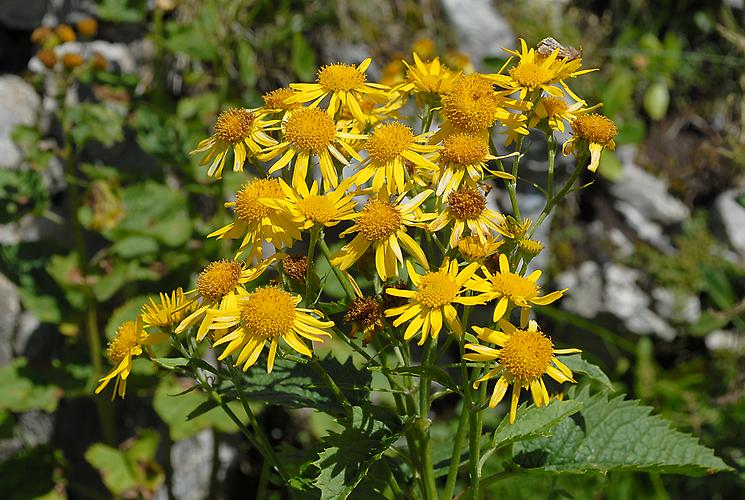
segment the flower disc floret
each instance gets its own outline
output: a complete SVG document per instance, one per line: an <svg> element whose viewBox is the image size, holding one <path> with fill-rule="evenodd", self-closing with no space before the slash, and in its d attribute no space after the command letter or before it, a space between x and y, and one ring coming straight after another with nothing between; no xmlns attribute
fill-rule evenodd
<svg viewBox="0 0 745 500"><path fill-rule="evenodd" d="M594 113L586 115L580 116L572 122L572 128L575 134L588 142L605 145L611 142L617 134L617 128L613 121L602 115Z"/></svg>
<svg viewBox="0 0 745 500"><path fill-rule="evenodd" d="M244 186L236 194L235 205L234 209L237 216L240 221L247 223L259 221L275 210L260 202L260 198L271 198L278 199L285 198L280 185L277 179L257 179L252 182Z"/></svg>
<svg viewBox="0 0 745 500"><path fill-rule="evenodd" d="M309 195L304 198L297 199L297 209L307 220L311 220L316 223L325 224L335 218L338 212L332 200L326 195Z"/></svg>
<svg viewBox="0 0 745 500"><path fill-rule="evenodd" d="M448 120L457 127L469 131L480 131L488 128L496 121L500 108L499 98L494 91L492 83L479 75L469 75L463 77L453 86L452 90L443 97L444 112Z"/></svg>
<svg viewBox="0 0 745 500"><path fill-rule="evenodd" d="M494 290L502 295L512 301L524 299L529 300L538 295L538 288L536 284L526 278L514 273L496 273L492 279L492 285Z"/></svg>
<svg viewBox="0 0 745 500"><path fill-rule="evenodd" d="M449 210L453 217L458 220L465 220L476 219L483 213L486 208L486 199L482 193L477 189L469 187L464 187L452 192L448 196L447 201L449 206Z"/></svg>
<svg viewBox="0 0 745 500"><path fill-rule="evenodd" d="M538 331L517 330L509 336L509 340L504 345L499 354L499 361L513 378L526 383L536 380L546 373L550 365L553 352L553 345L551 340Z"/></svg>
<svg viewBox="0 0 745 500"><path fill-rule="evenodd" d="M567 103L563 99L552 97L544 97L541 101L546 112L546 116L550 118L553 117L558 116L567 111L569 107Z"/></svg>
<svg viewBox="0 0 745 500"><path fill-rule="evenodd" d="M409 148L414 141L414 134L410 128L398 122L394 122L378 126L370 137L366 142L365 147L372 161L377 164L387 164L398 158L402 152Z"/></svg>
<svg viewBox="0 0 745 500"><path fill-rule="evenodd" d="M325 150L331 144L335 137L336 129L332 118L325 112L317 108L304 108L296 111L289 117L285 126L285 139L303 151L317 153Z"/></svg>
<svg viewBox="0 0 745 500"><path fill-rule="evenodd" d="M236 108L224 111L219 115L215 124L215 132L218 138L229 143L234 144L244 140L251 133L255 119L255 114L245 109Z"/></svg>
<svg viewBox="0 0 745 500"><path fill-rule="evenodd" d="M139 345L139 332L135 321L126 321L117 329L116 334L113 340L109 342L106 353L108 358L114 365L118 365L131 353L131 349Z"/></svg>
<svg viewBox="0 0 745 500"><path fill-rule="evenodd" d="M379 199L374 199L366 204L356 221L357 231L370 241L381 241L386 239L397 231L402 227L402 215L399 209L390 203Z"/></svg>
<svg viewBox="0 0 745 500"><path fill-rule="evenodd" d="M514 67L509 70L510 77L521 86L531 89L535 89L540 87L551 80L553 76L549 70L533 62L521 62L518 66Z"/></svg>
<svg viewBox="0 0 745 500"><path fill-rule="evenodd" d="M297 93L294 89L288 87L284 87L272 91L265 94L263 97L266 109L290 110L299 108L301 104L296 102L288 103L285 101Z"/></svg>
<svg viewBox="0 0 745 500"><path fill-rule="evenodd" d="M238 285L242 271L242 266L238 261L220 260L211 263L201 272L197 280L196 288L200 296L213 300L220 298L232 290Z"/></svg>
<svg viewBox="0 0 745 500"><path fill-rule="evenodd" d="M483 162L489 154L487 143L483 138L469 134L454 134L447 137L443 142L443 148L440 152L441 157L448 163L459 165L473 165Z"/></svg>
<svg viewBox="0 0 745 500"><path fill-rule="evenodd" d="M365 83L366 78L365 74L353 65L337 63L319 68L317 82L327 91L347 91L359 88Z"/></svg>
<svg viewBox="0 0 745 500"><path fill-rule="evenodd" d="M240 301L239 305L241 325L247 330L258 336L268 340L284 335L292 329L296 317L295 303L291 295L286 291L273 287L268 287L255 290Z"/></svg>
<svg viewBox="0 0 745 500"><path fill-rule="evenodd" d="M439 270L441 271L431 272L422 276L415 299L419 303L431 308L438 308L450 303L456 298L459 288L449 273L445 270Z"/></svg>

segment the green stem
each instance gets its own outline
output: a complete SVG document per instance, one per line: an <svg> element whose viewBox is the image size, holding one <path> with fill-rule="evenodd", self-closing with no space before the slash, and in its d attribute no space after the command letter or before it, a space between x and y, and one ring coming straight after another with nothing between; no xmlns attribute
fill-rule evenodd
<svg viewBox="0 0 745 500"><path fill-rule="evenodd" d="M528 234L528 238L532 237L536 230L555 207L557 203L565 197L571 189L585 167L585 160L587 157L586 155L579 158L576 167L569 180L564 184L559 192L554 196L548 199L544 208L534 224L532 226Z"/></svg>
<svg viewBox="0 0 745 500"><path fill-rule="evenodd" d="M317 243L332 270L344 289L348 299L353 301L357 296L355 291L351 284L348 280L344 273L335 266L331 264L331 259L330 250L323 237L320 237Z"/></svg>
<svg viewBox="0 0 745 500"><path fill-rule="evenodd" d="M548 180L547 178L548 197L550 200L553 196L554 182L554 171L556 151L555 146L555 140L552 132L547 136L548 160Z"/></svg>
<svg viewBox="0 0 745 500"><path fill-rule="evenodd" d="M437 499L437 491L434 473L431 442L430 437L430 427L429 412L431 400L431 380L423 374L420 378L419 393L419 418L417 424L420 435L420 453L422 460L421 474L422 474L424 489L424 497L428 499ZM428 367L431 362L432 355L436 347L433 339L430 339L425 348L424 355L422 362L422 367Z"/></svg>
<svg viewBox="0 0 745 500"><path fill-rule="evenodd" d="M346 415L349 420L352 420L353 414L352 405L333 379L314 354L309 364L314 371L318 374L331 391L334 396L341 405L344 410Z"/></svg>
<svg viewBox="0 0 745 500"><path fill-rule="evenodd" d="M480 451L481 438L483 423L483 413L480 409L475 409L471 413L469 423L469 453L470 497L475 500L479 499L479 486L481 478ZM486 387L486 384L482 384L482 387ZM479 397L479 406L481 401Z"/></svg>
<svg viewBox="0 0 745 500"><path fill-rule="evenodd" d="M314 272L314 258L315 248L319 238L319 228L315 226L310 230L310 239L307 257L306 272L306 291L305 302L307 307L311 307L314 302L314 298L315 294L313 288L313 282L315 277Z"/></svg>
<svg viewBox="0 0 745 500"><path fill-rule="evenodd" d="M448 499L452 498L454 489L456 485L461 459L462 450L465 439L465 433L470 413L464 403L461 408L461 412L451 455L450 462L445 489L443 494L443 498Z"/></svg>

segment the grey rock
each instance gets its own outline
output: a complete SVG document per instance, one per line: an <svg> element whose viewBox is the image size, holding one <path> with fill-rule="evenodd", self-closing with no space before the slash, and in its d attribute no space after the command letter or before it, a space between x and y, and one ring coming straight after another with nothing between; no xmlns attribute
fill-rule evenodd
<svg viewBox="0 0 745 500"><path fill-rule="evenodd" d="M0 10L0 24L12 29L19 30L32 30L40 25L48 7L48 0L3 0Z"/></svg>
<svg viewBox="0 0 745 500"><path fill-rule="evenodd" d="M622 201L616 201L615 206L616 210L622 215L629 226L634 229L639 238L651 244L663 252L670 254L675 251L674 247L665 233L662 226L649 219L633 204Z"/></svg>
<svg viewBox="0 0 745 500"><path fill-rule="evenodd" d="M651 295L655 302L655 309L663 318L678 323L692 324L698 321L701 315L701 303L699 298L694 295L684 295L680 293L669 289L659 287L652 290Z"/></svg>
<svg viewBox="0 0 745 500"><path fill-rule="evenodd" d="M640 335L648 335L653 334L665 340L673 340L676 335L675 329L653 309L652 300L638 283L642 275L640 271L611 263L601 266L593 261L586 261L576 270L566 271L556 278L561 288L569 288L567 295L562 301L562 307L584 317L593 318L602 313L607 313L621 320L626 329Z"/></svg>
<svg viewBox="0 0 745 500"><path fill-rule="evenodd" d="M21 310L21 304L19 295L16 286L4 275L0 274L0 366L8 363L13 357L13 352L14 338Z"/></svg>
<svg viewBox="0 0 745 500"><path fill-rule="evenodd" d="M22 160L21 152L12 140L11 135L16 127L20 125L31 125L35 122L40 104L40 99L32 86L16 75L1 75L0 80L0 168L7 168L14 169L19 168Z"/></svg>
<svg viewBox="0 0 745 500"><path fill-rule="evenodd" d="M705 343L708 349L712 351L728 351L740 354L745 352L745 337L735 332L727 330L715 330L707 335L705 338Z"/></svg>
<svg viewBox="0 0 745 500"><path fill-rule="evenodd" d="M60 45L55 48L55 52L59 60L64 54L74 53L79 54L86 60L98 53L105 57L108 63L122 73L134 73L137 69L135 58L129 46L122 43L114 43L102 40L94 40L87 42L70 42ZM38 58L35 56L29 60L29 70L38 73L44 73L48 71Z"/></svg>
<svg viewBox="0 0 745 500"><path fill-rule="evenodd" d="M737 200L738 197L745 195L745 189L735 189L726 191L718 196L715 202L715 213L717 218L721 224L724 234L728 242L738 253L741 259L745 259L745 208Z"/></svg>
<svg viewBox="0 0 745 500"><path fill-rule="evenodd" d="M496 55L504 55L502 47L514 47L516 40L509 24L494 7L491 0L439 0L450 23L454 28L460 43L460 49L469 56L477 69L481 69L481 61L486 57L492 57Z"/></svg>
<svg viewBox="0 0 745 500"><path fill-rule="evenodd" d="M617 153L623 164L623 168L620 178L610 186L611 194L619 200L634 207L644 218L664 224L673 224L681 222L689 218L691 212L686 205L668 192L668 186L666 182L648 173L636 165L634 161L636 150L635 146L619 146Z"/></svg>

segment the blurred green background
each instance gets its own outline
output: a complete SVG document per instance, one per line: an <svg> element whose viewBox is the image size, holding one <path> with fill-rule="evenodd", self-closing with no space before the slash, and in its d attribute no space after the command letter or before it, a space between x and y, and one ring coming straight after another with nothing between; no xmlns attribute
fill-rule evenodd
<svg viewBox="0 0 745 500"><path fill-rule="evenodd" d="M145 361L137 362L125 401L91 397L96 375L108 369L101 350L120 322L132 318L149 295L193 284L195 275L208 261L231 255L231 249L204 236L231 219L222 204L245 179L232 173L215 183L188 153L210 131L217 113L229 106L261 107L263 94L292 82L313 81L317 65L373 58L370 77L393 82L413 50L466 70L496 71L521 36L532 46L547 35L582 50L584 65L601 69L578 81L575 91L619 123L618 151L605 153L597 179L553 216L541 262L558 285L571 287L568 298L540 312L556 337L570 339L615 380L619 391L643 400L680 429L696 435L737 471L707 479L620 473L552 478L521 476L494 484L488 495L514 498L734 498L745 494L745 299L745 15L743 1L609 1L369 0L365 2L286 0L121 0L77 1L5 0L0 11L0 497L5 498L244 498L257 487L260 459L223 416L212 411L187 422L185 417L200 401L198 396L169 397L188 386ZM260 418L277 446L284 442L309 448L332 424L312 413L265 407ZM452 401L434 407L443 436ZM526 181L520 200L542 200ZM61 24L72 26L75 40L68 40ZM97 19L94 33L80 20ZM45 39L41 25L54 33Z"/></svg>

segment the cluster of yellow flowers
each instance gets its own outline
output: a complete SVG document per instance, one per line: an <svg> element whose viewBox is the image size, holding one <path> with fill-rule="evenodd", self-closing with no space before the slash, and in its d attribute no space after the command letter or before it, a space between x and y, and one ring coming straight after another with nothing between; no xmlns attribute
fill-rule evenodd
<svg viewBox="0 0 745 500"><path fill-rule="evenodd" d="M234 211L234 220L208 236L241 240L235 259L212 262L198 276L195 289L186 293L178 290L145 307L139 320L122 325L107 354L117 367L102 380L97 392L116 376L119 395L123 395L132 357L163 336L144 332L150 327L180 334L195 326L197 342L207 337L214 347L224 346L219 359L235 354L234 363L246 370L256 363L265 346L269 346L267 369L271 372L281 340L300 354L313 356L306 341L321 342L337 328L316 306L320 290L314 290L314 248L321 247L348 292L346 322L365 332L365 344L384 327L408 340L419 335L419 343L436 342L443 329L462 340L467 333L464 311L473 306L489 307L492 327L472 327L480 343L467 343L464 358L489 368L474 384L498 378L488 406L495 407L513 385L510 418L513 422L521 389L528 389L538 407L550 401L543 374L560 382L573 381L571 371L555 356L579 351L575 349L558 350L530 317L531 305L548 305L564 295L565 289L543 295L538 284L540 270L526 275L527 264L543 247L531 238L531 221L503 215L490 208L488 180L497 178L514 187L517 177L505 170L491 140L491 131L503 134L505 146L521 141L530 128L541 128L548 134L571 126L572 134L562 151L590 158L588 169L595 171L603 148L614 148L614 122L598 114L569 88L568 81L592 70L581 69L581 59L541 53L521 40L521 51L509 51L512 56L497 74L481 74L448 68L436 57L424 61L416 52L399 79L389 77L385 84L367 82L368 58L359 65L333 64L319 69L316 83L296 83L264 95L265 107L254 109L229 109L218 116L213 135L200 142L193 153L201 153L209 174L219 179L232 153L234 172L251 165L256 173L226 205ZM256 288L249 284L274 267L283 279L305 284L303 298L277 285ZM378 295L366 296L349 272L353 265L363 266L373 262ZM345 225L339 236L346 241L336 252L329 251L323 232L335 225ZM308 233L308 258L286 253ZM512 310L521 309L519 324L509 323ZM406 269L407 283L395 282Z"/></svg>

